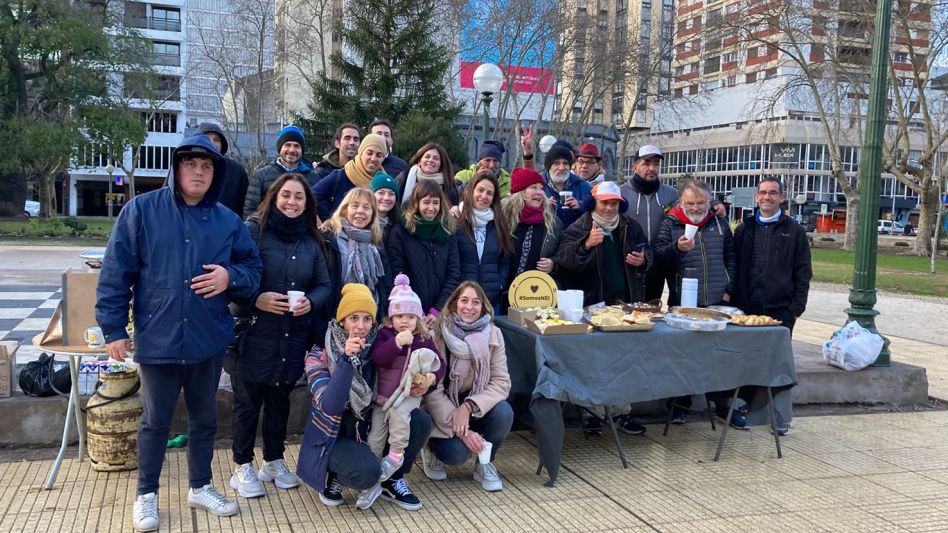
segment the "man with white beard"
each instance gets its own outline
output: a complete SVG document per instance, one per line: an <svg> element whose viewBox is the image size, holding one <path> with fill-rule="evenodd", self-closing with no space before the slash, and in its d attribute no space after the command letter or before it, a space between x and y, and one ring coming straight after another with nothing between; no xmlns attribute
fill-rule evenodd
<svg viewBox="0 0 948 533"><path fill-rule="evenodd" d="M564 140L557 140L544 157L544 168L545 192L549 205L556 210L556 214L562 223L564 229L568 227L584 213L583 205L585 200L591 196L592 185L570 171L574 161L574 151L571 145Z"/></svg>

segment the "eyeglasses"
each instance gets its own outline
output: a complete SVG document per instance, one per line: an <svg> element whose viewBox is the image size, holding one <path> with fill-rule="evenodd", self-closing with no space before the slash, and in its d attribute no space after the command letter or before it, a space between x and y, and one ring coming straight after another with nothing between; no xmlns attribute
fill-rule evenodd
<svg viewBox="0 0 948 533"><path fill-rule="evenodd" d="M577 161L576 162L578 166L590 166L596 164L596 161L592 160L582 159L577 159Z"/></svg>
<svg viewBox="0 0 948 533"><path fill-rule="evenodd" d="M781 196L782 192L778 190L759 190L758 189L757 194L763 196L772 196L776 197Z"/></svg>
<svg viewBox="0 0 948 533"><path fill-rule="evenodd" d="M683 202L682 205L687 208L699 208L706 207L708 206L708 202Z"/></svg>

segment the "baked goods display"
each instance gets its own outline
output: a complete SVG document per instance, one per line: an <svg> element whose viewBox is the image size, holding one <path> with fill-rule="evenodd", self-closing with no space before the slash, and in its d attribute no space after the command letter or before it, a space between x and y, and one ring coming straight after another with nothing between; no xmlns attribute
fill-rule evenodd
<svg viewBox="0 0 948 533"><path fill-rule="evenodd" d="M629 304L625 304L623 307L628 312L637 311L644 312L661 313L663 306L661 299L656 299L648 302L637 302Z"/></svg>
<svg viewBox="0 0 948 533"><path fill-rule="evenodd" d="M731 317L730 323L741 326L750 326L754 327L767 326L776 326L781 324L782 322L766 315L736 315Z"/></svg>
<svg viewBox="0 0 948 533"><path fill-rule="evenodd" d="M592 330L588 325L564 319L561 311L554 308L544 308L537 311L535 319L526 321L528 329L532 329L536 332L544 335L555 334L586 333Z"/></svg>
<svg viewBox="0 0 948 533"><path fill-rule="evenodd" d="M634 311L630 313L626 313L623 306L608 306L590 310L587 321L601 331L641 331L651 329L655 326L650 320L652 313Z"/></svg>
<svg viewBox="0 0 948 533"><path fill-rule="evenodd" d="M717 311L701 308L692 308L676 307L671 309L669 313L664 316L664 320L667 325L680 329L696 331L719 331L725 329L731 316Z"/></svg>

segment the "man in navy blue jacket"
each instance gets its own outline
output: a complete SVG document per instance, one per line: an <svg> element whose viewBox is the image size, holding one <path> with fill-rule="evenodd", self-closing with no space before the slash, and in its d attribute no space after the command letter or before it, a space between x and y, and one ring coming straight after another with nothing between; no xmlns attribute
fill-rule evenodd
<svg viewBox="0 0 948 533"><path fill-rule="evenodd" d="M556 213L563 225L564 230L584 214L584 203L591 197L592 185L574 173L570 170L574 162L574 151L571 145L564 140L557 140L544 157L544 168L545 192L549 204L556 209Z"/></svg>
<svg viewBox="0 0 948 533"><path fill-rule="evenodd" d="M198 134L185 138L172 154L172 169L165 187L136 197L121 210L109 241L97 290L96 319L105 337L109 356L122 362L130 349L127 327L129 302L133 300L135 331L134 360L139 363L143 408L137 439L139 469L137 497L133 510L133 527L140 532L158 529L157 492L171 420L179 394L183 388L188 415L188 459L189 483L188 506L203 508L221 517L238 513L238 506L211 486L211 464L216 426L216 394L225 350L233 336L233 320L228 310L228 298L249 298L259 286L262 268L256 246L239 217L218 201L224 183L225 161L207 136Z"/></svg>

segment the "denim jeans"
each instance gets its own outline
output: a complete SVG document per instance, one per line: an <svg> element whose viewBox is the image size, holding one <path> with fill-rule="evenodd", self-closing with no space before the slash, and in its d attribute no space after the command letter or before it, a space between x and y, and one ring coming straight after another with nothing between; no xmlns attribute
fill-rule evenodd
<svg viewBox="0 0 948 533"><path fill-rule="evenodd" d="M470 429L479 433L492 444L491 461L495 458L497 452L510 431L513 421L513 409L506 401L501 401L481 418L472 418L470 422ZM430 438L429 446L436 457L444 463L450 465L459 465L464 463L471 457L471 452L459 437L445 438Z"/></svg>

